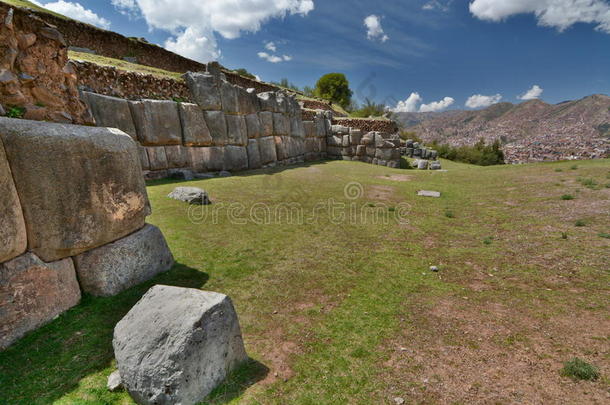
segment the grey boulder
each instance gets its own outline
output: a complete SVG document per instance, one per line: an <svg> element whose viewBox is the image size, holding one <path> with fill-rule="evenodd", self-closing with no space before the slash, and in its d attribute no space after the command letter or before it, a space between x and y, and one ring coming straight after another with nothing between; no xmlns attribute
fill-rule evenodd
<svg viewBox="0 0 610 405"><path fill-rule="evenodd" d="M78 276L82 290L96 296L113 296L126 289L148 280L160 273L168 270L173 266L174 260L163 235L157 227L147 224L144 228L126 237L74 257Z"/></svg>
<svg viewBox="0 0 610 405"><path fill-rule="evenodd" d="M196 187L176 187L168 196L169 198L195 205L211 205L208 195L206 191Z"/></svg>
<svg viewBox="0 0 610 405"><path fill-rule="evenodd" d="M107 387L109 391L114 392L119 390L123 388L120 372L117 370L115 371L109 375L107 382Z"/></svg>
<svg viewBox="0 0 610 405"><path fill-rule="evenodd" d="M114 330L113 346L118 367L124 386L138 404L153 404L157 405L172 404L191 405L201 401L228 376L231 371L248 359L244 347L237 315L229 296L217 293L169 286L157 285L149 290L116 326Z"/></svg>

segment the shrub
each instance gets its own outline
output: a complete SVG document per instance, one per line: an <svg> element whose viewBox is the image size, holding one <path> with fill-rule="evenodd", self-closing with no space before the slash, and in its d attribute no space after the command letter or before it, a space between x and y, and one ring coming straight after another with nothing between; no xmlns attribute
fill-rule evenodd
<svg viewBox="0 0 610 405"><path fill-rule="evenodd" d="M234 70L234 72L242 76L247 77L252 79L256 79L256 76L248 71L244 68L241 68Z"/></svg>
<svg viewBox="0 0 610 405"><path fill-rule="evenodd" d="M576 170L578 169L578 165L573 165L569 168L572 170Z"/></svg>
<svg viewBox="0 0 610 405"><path fill-rule="evenodd" d="M9 118L23 118L24 115L26 111L24 107L18 107L14 106L16 107L11 107L7 109L6 116Z"/></svg>
<svg viewBox="0 0 610 405"><path fill-rule="evenodd" d="M560 168L558 168L554 170L556 171L554 172L561 172L564 170Z"/></svg>
<svg viewBox="0 0 610 405"><path fill-rule="evenodd" d="M599 370L594 366L590 364L585 361L578 358L574 358L564 363L564 367L561 371L561 375L571 378L575 380L581 380L594 381L598 379L600 375Z"/></svg>
<svg viewBox="0 0 610 405"><path fill-rule="evenodd" d="M575 222L575 226L578 227L582 227L586 226L586 224L584 220L578 220Z"/></svg>
<svg viewBox="0 0 610 405"><path fill-rule="evenodd" d="M561 237L561 238L565 240L566 239L568 239L568 234L566 232L562 232Z"/></svg>
<svg viewBox="0 0 610 405"><path fill-rule="evenodd" d="M605 233L601 232L603 233L599 233L598 236L603 238L610 239L610 233Z"/></svg>
<svg viewBox="0 0 610 405"><path fill-rule="evenodd" d="M579 181L581 184L591 189L595 189L598 184L596 181L591 178L585 178L587 179L580 178Z"/></svg>
<svg viewBox="0 0 610 405"><path fill-rule="evenodd" d="M493 238L491 237L486 237L485 239L484 237L483 243L486 245L491 245L493 240Z"/></svg>
<svg viewBox="0 0 610 405"><path fill-rule="evenodd" d="M445 216L448 218L455 218L455 214L452 211L448 210L445 212Z"/></svg>
<svg viewBox="0 0 610 405"><path fill-rule="evenodd" d="M377 104L373 101L367 98L366 98L364 104L360 108L356 108L351 112L350 116L355 117L361 118L374 117L380 117L387 113L387 109L386 105L382 104Z"/></svg>
<svg viewBox="0 0 610 405"><path fill-rule="evenodd" d="M403 169L411 169L413 168L410 164L406 157L401 157L400 162L400 168Z"/></svg>
<svg viewBox="0 0 610 405"><path fill-rule="evenodd" d="M351 101L352 92L349 87L349 82L344 74L340 73L330 73L321 77L316 84L315 91L317 96L327 100L338 104L344 108L348 107L350 105Z"/></svg>
<svg viewBox="0 0 610 405"><path fill-rule="evenodd" d="M569 194L565 194L561 196L561 199L564 200L573 200L574 198L575 197Z"/></svg>
<svg viewBox="0 0 610 405"><path fill-rule="evenodd" d="M485 141L482 137L474 146L465 146L455 147L446 144L440 145L434 142L430 145L431 148L437 150L439 157L445 158L449 160L467 163L484 166L504 164L504 155L500 147L500 141L498 140L494 141L491 145L486 145Z"/></svg>

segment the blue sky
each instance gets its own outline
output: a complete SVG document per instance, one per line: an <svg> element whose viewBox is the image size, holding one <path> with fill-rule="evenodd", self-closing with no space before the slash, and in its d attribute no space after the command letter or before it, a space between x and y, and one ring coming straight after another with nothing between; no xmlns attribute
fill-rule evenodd
<svg viewBox="0 0 610 405"><path fill-rule="evenodd" d="M588 5L572 0L392 0L374 2L362 0L75 0L70 2L38 1L65 13L82 13L75 3L92 12L87 18L127 36L145 37L150 41L169 47L178 52L200 59L207 59L219 54L219 61L228 68L243 67L267 81L285 78L300 86L313 85L320 76L329 72L346 73L358 101L368 97L395 107L400 100L404 111L429 111L451 108L483 107L498 101L520 102L518 97L533 89L526 98L539 97L545 101L555 103L596 93L610 94L610 3L606 0L591 0Z"/></svg>

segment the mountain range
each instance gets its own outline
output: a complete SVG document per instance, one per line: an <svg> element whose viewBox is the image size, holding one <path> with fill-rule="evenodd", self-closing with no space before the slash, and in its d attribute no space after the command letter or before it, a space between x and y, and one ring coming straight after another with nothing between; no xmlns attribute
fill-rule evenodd
<svg viewBox="0 0 610 405"><path fill-rule="evenodd" d="M610 156L610 96L598 94L574 101L567 101L557 104L549 104L537 99L515 104L505 102L495 104L485 109L464 111L456 110L434 113L394 113L392 117L407 131L414 132L426 143L436 141L441 144L449 144L454 146L471 145L483 138L488 142L501 141L507 163L518 163L553 160L601 158Z"/></svg>

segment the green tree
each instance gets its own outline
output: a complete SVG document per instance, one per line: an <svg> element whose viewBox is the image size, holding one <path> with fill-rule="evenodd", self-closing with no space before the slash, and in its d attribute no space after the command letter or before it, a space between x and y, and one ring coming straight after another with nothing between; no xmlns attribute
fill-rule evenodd
<svg viewBox="0 0 610 405"><path fill-rule="evenodd" d="M345 75L341 73L330 73L321 77L316 84L315 93L319 97L338 104L345 109L350 105L352 93L349 87L349 83Z"/></svg>
<svg viewBox="0 0 610 405"><path fill-rule="evenodd" d="M255 75L254 75L249 72L244 68L241 68L234 70L234 72L242 76L254 79L256 78Z"/></svg>

